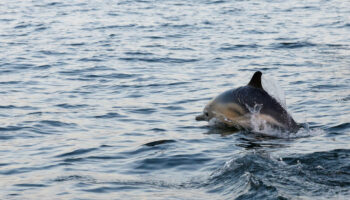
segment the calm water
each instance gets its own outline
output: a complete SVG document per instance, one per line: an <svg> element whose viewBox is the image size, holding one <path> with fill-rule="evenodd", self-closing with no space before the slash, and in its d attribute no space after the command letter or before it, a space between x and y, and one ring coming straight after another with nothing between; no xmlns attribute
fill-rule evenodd
<svg viewBox="0 0 350 200"><path fill-rule="evenodd" d="M54 2L46 0L20 1L2 0L0 7L0 199L330 199L350 199L350 2L341 0L287 1L220 1L202 0L184 1L176 0L70 1ZM288 137L264 137L248 133L210 127L206 122L196 122L194 118L211 98L226 90L247 84L255 69L279 81L285 92L288 108L297 122L308 124L309 128Z"/></svg>

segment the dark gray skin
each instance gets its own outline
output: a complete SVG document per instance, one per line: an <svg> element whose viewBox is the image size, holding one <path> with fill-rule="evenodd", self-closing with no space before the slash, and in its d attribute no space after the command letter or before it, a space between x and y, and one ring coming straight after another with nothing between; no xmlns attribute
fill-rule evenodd
<svg viewBox="0 0 350 200"><path fill-rule="evenodd" d="M262 88L261 81L261 77L262 73L258 70L253 76L251 80L248 85L234 89L229 90L223 93L216 97L213 101L208 104L204 110L203 114L196 117L196 120L200 121L203 120L208 121L215 116L216 107L219 103L222 108L226 108L227 112L222 112L221 108L221 115L230 115L234 122L237 117L248 116L248 117L252 114L252 110L248 109L254 109L255 106L259 106L261 108L259 112L261 116L265 116L269 119L271 125L278 128L292 132L297 132L300 127L294 120L291 116L280 104L277 100L272 97ZM236 128L246 128L244 125L240 126L240 121L234 124ZM225 105L234 105L233 108L230 106L225 107Z"/></svg>

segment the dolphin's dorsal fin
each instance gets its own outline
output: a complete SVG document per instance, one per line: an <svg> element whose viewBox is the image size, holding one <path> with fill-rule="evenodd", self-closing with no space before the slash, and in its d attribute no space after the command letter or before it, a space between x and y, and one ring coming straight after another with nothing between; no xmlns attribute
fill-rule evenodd
<svg viewBox="0 0 350 200"><path fill-rule="evenodd" d="M250 81L248 84L248 86L251 86L257 88L263 89L261 82L261 78L262 74L260 71L256 71L258 72L255 72Z"/></svg>

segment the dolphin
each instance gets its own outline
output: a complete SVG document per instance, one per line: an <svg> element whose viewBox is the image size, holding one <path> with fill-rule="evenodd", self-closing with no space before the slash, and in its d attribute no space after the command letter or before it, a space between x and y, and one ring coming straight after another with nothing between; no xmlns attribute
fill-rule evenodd
<svg viewBox="0 0 350 200"><path fill-rule="evenodd" d="M210 121L214 119L221 124L241 130L254 130L254 117L273 127L283 131L296 132L299 130L300 126L296 123L292 117L280 103L263 89L261 81L262 73L259 71L256 71L247 85L226 91L216 97L207 104L204 109L202 114L196 117L196 121ZM258 130L262 129L260 126Z"/></svg>

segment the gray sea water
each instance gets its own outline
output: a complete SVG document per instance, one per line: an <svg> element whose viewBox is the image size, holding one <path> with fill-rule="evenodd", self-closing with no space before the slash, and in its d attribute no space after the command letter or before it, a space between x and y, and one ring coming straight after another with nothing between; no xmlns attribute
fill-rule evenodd
<svg viewBox="0 0 350 200"><path fill-rule="evenodd" d="M342 0L284 1L222 0L139 0L95 1L1 0L0 6L0 199L350 199L350 2ZM198 122L194 120L209 100L224 91L247 84L256 69L276 79L284 90L289 111L297 122L305 124L308 128L289 137L266 137L247 132L239 132L210 126L205 122Z"/></svg>

